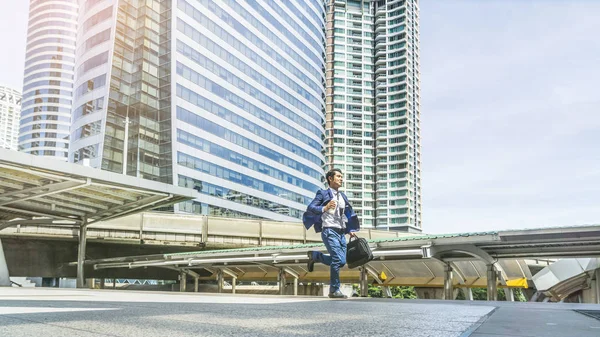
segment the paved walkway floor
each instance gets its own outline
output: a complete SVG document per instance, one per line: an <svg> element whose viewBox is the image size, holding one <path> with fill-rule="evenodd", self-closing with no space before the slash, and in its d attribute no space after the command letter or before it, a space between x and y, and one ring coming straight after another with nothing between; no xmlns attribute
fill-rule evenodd
<svg viewBox="0 0 600 337"><path fill-rule="evenodd" d="M376 299L354 298L343 300L330 300L326 298L261 295L242 295L194 293L173 293L106 290L86 290L43 288L0 288L0 336L40 336L44 337L57 336L274 336L407 336L479 337L486 336L600 336L600 321L574 312L573 306L556 304ZM600 306L579 306L580 309L600 309ZM569 335L554 334L558 331L573 332Z"/></svg>

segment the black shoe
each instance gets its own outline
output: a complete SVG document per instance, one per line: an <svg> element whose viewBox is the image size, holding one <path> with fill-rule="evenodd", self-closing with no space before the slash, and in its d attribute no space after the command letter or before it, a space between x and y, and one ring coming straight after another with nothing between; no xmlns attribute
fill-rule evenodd
<svg viewBox="0 0 600 337"><path fill-rule="evenodd" d="M308 259L307 266L308 272L313 272L314 270L314 265L315 261L313 258L313 251L308 251L307 253Z"/></svg>
<svg viewBox="0 0 600 337"><path fill-rule="evenodd" d="M346 299L347 297L347 296L343 294L340 290L338 290L333 293L328 294L329 298Z"/></svg>

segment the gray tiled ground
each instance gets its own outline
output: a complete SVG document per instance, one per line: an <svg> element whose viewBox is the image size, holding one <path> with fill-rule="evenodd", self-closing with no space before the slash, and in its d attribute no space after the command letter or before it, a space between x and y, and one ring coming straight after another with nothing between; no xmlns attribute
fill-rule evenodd
<svg viewBox="0 0 600 337"><path fill-rule="evenodd" d="M490 306L471 307L458 304L432 303L418 303L403 301L375 301L363 299L331 300L325 298L261 296L128 292L116 291L66 291L46 289L32 290L8 288L0 290L0 336L149 336L265 336L423 336L458 337L481 317L494 308Z"/></svg>
<svg viewBox="0 0 600 337"><path fill-rule="evenodd" d="M432 337L571 336L600 336L600 321L576 313L572 309L596 309L600 306L539 303L484 302L376 299L329 300L325 298L177 293L43 289L0 288L0 337L23 336L146 336L150 337L187 336L393 336ZM497 307L488 319L481 320Z"/></svg>
<svg viewBox="0 0 600 337"><path fill-rule="evenodd" d="M541 309L533 310L525 307L521 308L515 307L501 307L474 332L470 337L498 337L507 336L530 337L544 336L561 337L596 337L600 336L600 321L583 315L571 310Z"/></svg>

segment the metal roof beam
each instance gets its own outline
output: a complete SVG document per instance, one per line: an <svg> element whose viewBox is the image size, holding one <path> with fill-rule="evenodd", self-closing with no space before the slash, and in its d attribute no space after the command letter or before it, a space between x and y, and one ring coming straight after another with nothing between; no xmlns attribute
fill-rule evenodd
<svg viewBox="0 0 600 337"><path fill-rule="evenodd" d="M363 266L365 269L373 278L378 284L383 284L383 280L380 279L379 274L374 268L367 264L368 265Z"/></svg>
<svg viewBox="0 0 600 337"><path fill-rule="evenodd" d="M17 219L6 222L9 224L5 227L0 226L0 230L7 227L19 225L23 226L30 225L41 225L61 227L78 227L79 225L78 221L74 219L72 220L60 220L48 218L37 218L33 219Z"/></svg>
<svg viewBox="0 0 600 337"><path fill-rule="evenodd" d="M9 182L5 180L0 180L0 186L2 186L18 190L22 190L24 189L24 185L19 184L11 182Z"/></svg>
<svg viewBox="0 0 600 337"><path fill-rule="evenodd" d="M19 215L26 214L32 216L46 217L65 220L72 220L80 222L81 220L78 218L76 219L65 216L58 215L45 213L43 212L38 212L30 210L27 210L16 208L4 206L0 206L0 210L5 210L14 213L15 215Z"/></svg>
<svg viewBox="0 0 600 337"><path fill-rule="evenodd" d="M93 218L104 217L101 221L106 221L114 218L123 216L129 213L137 213L143 208L153 208L152 205L165 200L172 198L174 196L170 195L166 196L157 194L152 196L129 203L126 203L120 206L114 207L109 209L93 215ZM136 204L142 204L139 206L135 207Z"/></svg>
<svg viewBox="0 0 600 337"><path fill-rule="evenodd" d="M27 209L37 211L35 212L40 212L46 216L55 214L56 213L63 213L80 217L84 217L86 215L84 212L76 211L67 208L52 206L54 205L46 205L38 202L28 201L22 202L16 202L11 205L16 206L23 206Z"/></svg>
<svg viewBox="0 0 600 337"><path fill-rule="evenodd" d="M107 197L88 192L84 190L79 190L75 191L70 191L67 193L71 194L85 197L96 200L103 201L118 205L122 205L125 203L121 200L116 200L112 198Z"/></svg>
<svg viewBox="0 0 600 337"><path fill-rule="evenodd" d="M135 196L123 193L116 192L110 189L111 187L107 186L107 189L102 189L95 185L98 185L94 183L88 188L87 189L89 190L104 194L113 196L122 199L130 200L131 201L135 201L139 199ZM141 192L137 194L152 194L150 193L143 193ZM105 186L107 185L102 185Z"/></svg>
<svg viewBox="0 0 600 337"><path fill-rule="evenodd" d="M91 213L97 213L99 209L91 207L80 205L53 199L45 198L40 198L33 201L38 202L49 205L55 205L64 207L70 209L78 210Z"/></svg>
<svg viewBox="0 0 600 337"><path fill-rule="evenodd" d="M38 180L33 179L21 176L22 175L16 174L9 174L0 170L0 178L8 179L19 182L38 186L41 186L43 183ZM10 170L16 172L17 172L12 169ZM0 165L0 167L5 167L3 166Z"/></svg>
<svg viewBox="0 0 600 337"><path fill-rule="evenodd" d="M0 201L0 206L28 200L50 195L83 187L89 184L91 180L86 181L81 181L77 182L71 181L67 181L58 183L54 183L16 191L11 192L0 195L0 199L5 199L4 201ZM21 195L29 195L25 197Z"/></svg>
<svg viewBox="0 0 600 337"><path fill-rule="evenodd" d="M70 197L65 194L61 194L60 197L62 200L78 204L92 207L97 209L108 210L110 207L97 202L93 202L81 199L81 198Z"/></svg>
<svg viewBox="0 0 600 337"><path fill-rule="evenodd" d="M221 271L226 274L234 278L238 278L238 274L234 272L228 268L220 268Z"/></svg>

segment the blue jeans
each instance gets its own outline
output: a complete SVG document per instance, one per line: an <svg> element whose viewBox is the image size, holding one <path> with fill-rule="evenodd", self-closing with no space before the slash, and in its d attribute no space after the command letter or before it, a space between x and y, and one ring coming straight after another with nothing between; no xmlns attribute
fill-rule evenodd
<svg viewBox="0 0 600 337"><path fill-rule="evenodd" d="M346 263L346 255L347 247L345 235L341 231L339 232L331 228L323 228L321 235L323 242L327 249L329 256L320 252L316 252L313 257L317 261L330 266L330 293L340 290L340 282L339 271Z"/></svg>

